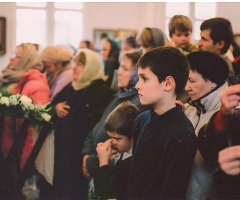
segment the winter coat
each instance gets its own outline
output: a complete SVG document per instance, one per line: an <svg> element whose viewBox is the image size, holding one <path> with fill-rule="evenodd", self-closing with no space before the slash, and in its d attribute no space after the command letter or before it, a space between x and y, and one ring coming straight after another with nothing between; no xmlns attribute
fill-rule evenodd
<svg viewBox="0 0 240 200"><path fill-rule="evenodd" d="M22 78L19 84L15 87L14 92L15 94L19 94L25 95L33 99L33 103L37 105L43 105L47 104L50 100L49 98L50 94L50 90L48 86L46 76L36 69L32 69ZM18 133L24 120L19 118L4 116L4 123L2 143L2 151L5 159L7 158L12 146L17 133ZM33 134L34 128L30 125L28 128L26 140L24 145L22 154L20 152L20 169L23 169L31 152L34 145Z"/></svg>
<svg viewBox="0 0 240 200"><path fill-rule="evenodd" d="M232 118L228 128L226 130L219 132L215 129L214 124L214 120L217 113L213 115L209 121L209 123L200 130L198 139L199 145L199 150L204 159L207 161L218 162L218 157L219 151L220 151L227 147L236 145L240 145L240 132L239 134L240 126L240 115L239 110L236 110L238 114L236 118ZM240 175L233 176L225 174L221 169L219 165L212 174L217 192L217 199L223 199L221 200L229 199L227 200L239 199L240 195Z"/></svg>
<svg viewBox="0 0 240 200"><path fill-rule="evenodd" d="M77 198L81 199L83 194L80 193L83 191L87 191L87 182L82 173L82 162L81 153L86 135L90 130L98 121L102 115L103 111L112 98L112 93L110 89L103 80L99 79L94 81L87 87L79 90L74 90L72 84L67 85L62 91L58 93L52 103L55 105L61 102L66 102L70 107L68 115L62 118L57 118L55 124L55 156L54 171L53 184L54 198L59 199L70 199Z"/></svg>
<svg viewBox="0 0 240 200"><path fill-rule="evenodd" d="M205 161L199 152L197 152L195 159L191 178L189 184L187 194L187 200L199 200L216 199L216 189L214 183L213 178L211 174L217 167L219 163L213 162L209 162ZM195 130L195 133L198 137L199 130L206 124L207 124L212 115L220 109L221 102L220 101L220 96L221 92L227 88L229 84L225 83L223 85L217 88L196 101L191 102L191 104L185 104L186 108L185 113L186 115L192 123Z"/></svg>

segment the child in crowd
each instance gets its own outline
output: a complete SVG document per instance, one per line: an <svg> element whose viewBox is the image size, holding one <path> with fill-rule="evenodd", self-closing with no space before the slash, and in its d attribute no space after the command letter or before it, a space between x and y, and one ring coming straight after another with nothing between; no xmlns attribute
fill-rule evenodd
<svg viewBox="0 0 240 200"><path fill-rule="evenodd" d="M99 168L94 176L95 190L95 194L101 197L101 199L105 199L114 198L119 200L123 199L127 188L127 184L129 176L130 167L132 152L133 141L132 126L135 119L140 112L139 108L133 104L129 102L123 102L112 111L108 116L106 120L105 128L110 138L110 139L103 143L99 143L96 149L98 154L99 160ZM116 152L120 154L120 157L115 165L111 165L111 161L112 157Z"/></svg>
<svg viewBox="0 0 240 200"><path fill-rule="evenodd" d="M169 47L157 47L143 55L137 64L139 80L135 87L138 91L140 101L142 105L151 105L152 109L141 113L136 119L133 126L134 136L134 141L132 161L129 179L127 195L125 199L139 200L154 199L186 199L186 192L190 178L194 159L197 151L197 139L192 125L183 112L182 107L175 104L177 94L183 89L187 81L189 73L189 65L187 59L177 48Z"/></svg>
<svg viewBox="0 0 240 200"><path fill-rule="evenodd" d="M186 16L182 15L176 15L172 17L169 23L169 31L170 41L165 43L167 46L171 46L176 47L183 51L184 54L187 54L194 51L197 51L198 49L197 45L194 45L189 42L191 42L192 28L192 23L190 19Z"/></svg>

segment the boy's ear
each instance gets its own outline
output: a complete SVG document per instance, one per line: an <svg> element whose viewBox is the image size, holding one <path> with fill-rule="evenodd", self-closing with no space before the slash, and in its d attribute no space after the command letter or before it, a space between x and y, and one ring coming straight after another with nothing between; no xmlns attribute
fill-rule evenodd
<svg viewBox="0 0 240 200"><path fill-rule="evenodd" d="M172 90L173 89L175 89L176 85L174 78L171 76L167 76L165 80L165 86L164 90L168 92Z"/></svg>

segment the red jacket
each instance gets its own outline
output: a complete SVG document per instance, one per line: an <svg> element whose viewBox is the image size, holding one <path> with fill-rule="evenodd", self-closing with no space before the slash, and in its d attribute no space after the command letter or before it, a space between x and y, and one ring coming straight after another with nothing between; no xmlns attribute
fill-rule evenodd
<svg viewBox="0 0 240 200"><path fill-rule="evenodd" d="M15 95L16 94L22 94L32 98L35 105L43 105L47 104L50 100L50 89L48 85L46 75L42 73L38 70L33 69L28 72L22 79L19 84L18 84L14 90ZM2 144L2 151L5 158L7 158L8 155L12 147L14 140L14 139L20 128L24 120L22 119L16 119L12 117L9 117L5 116L4 119L3 137ZM34 130L32 126L28 126L27 136L23 149L22 155L20 155L20 169L23 169L30 154L32 150L34 144L33 137L33 130Z"/></svg>

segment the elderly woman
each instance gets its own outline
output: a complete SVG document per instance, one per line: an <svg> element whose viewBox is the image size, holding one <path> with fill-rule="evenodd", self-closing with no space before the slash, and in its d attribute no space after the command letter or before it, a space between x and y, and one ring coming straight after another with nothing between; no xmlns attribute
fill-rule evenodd
<svg viewBox="0 0 240 200"><path fill-rule="evenodd" d="M9 64L5 70L3 70L2 85L2 90L6 90L12 93L25 95L33 99L33 103L37 105L43 105L47 104L51 100L49 99L50 91L47 82L46 76L40 72L43 70L43 65L38 54L37 50L35 46L31 44L22 44L16 47L16 52L11 59ZM24 120L20 118L14 118L6 116L4 118L3 136L2 141L2 151L5 159L7 158L12 147L16 133L18 132ZM23 169L33 147L33 127L29 126L26 140L25 144L23 148L23 152L20 156L20 169Z"/></svg>
<svg viewBox="0 0 240 200"><path fill-rule="evenodd" d="M197 136L200 129L208 122L212 115L220 109L221 102L220 101L220 95L222 91L228 87L228 85L226 81L229 73L228 67L225 61L217 55L210 52L202 51L197 51L199 52L194 52L187 55L188 61L189 59L190 69L189 78L185 88L191 98L190 102L185 104L185 113L186 115L192 123L195 130ZM196 199L200 200L203 199L210 199L215 198L215 192L212 177L210 174L217 167L217 163L206 163L203 159L200 153L198 152L195 158L194 165L190 182L187 193L187 199L191 200Z"/></svg>
<svg viewBox="0 0 240 200"><path fill-rule="evenodd" d="M48 80L48 83L51 89L51 97L50 95L51 100L55 97L58 92L59 92L68 84L73 80L73 77L72 66L70 62L73 57L74 53L74 51L70 46L64 45L60 45L56 46L49 46L44 49L41 54L41 58L43 62L44 66L44 71L46 72Z"/></svg>
<svg viewBox="0 0 240 200"><path fill-rule="evenodd" d="M80 49L77 53L74 59L73 79L72 83L68 84L62 91L57 94L52 103L56 106L56 110L58 117L55 124L55 156L53 184L53 199L85 199L87 192L87 181L82 173L82 162L81 153L84 141L87 134L93 126L97 123L101 116L103 111L113 97L112 92L110 88L103 79L104 75L104 70L100 56L95 52L88 49Z"/></svg>

